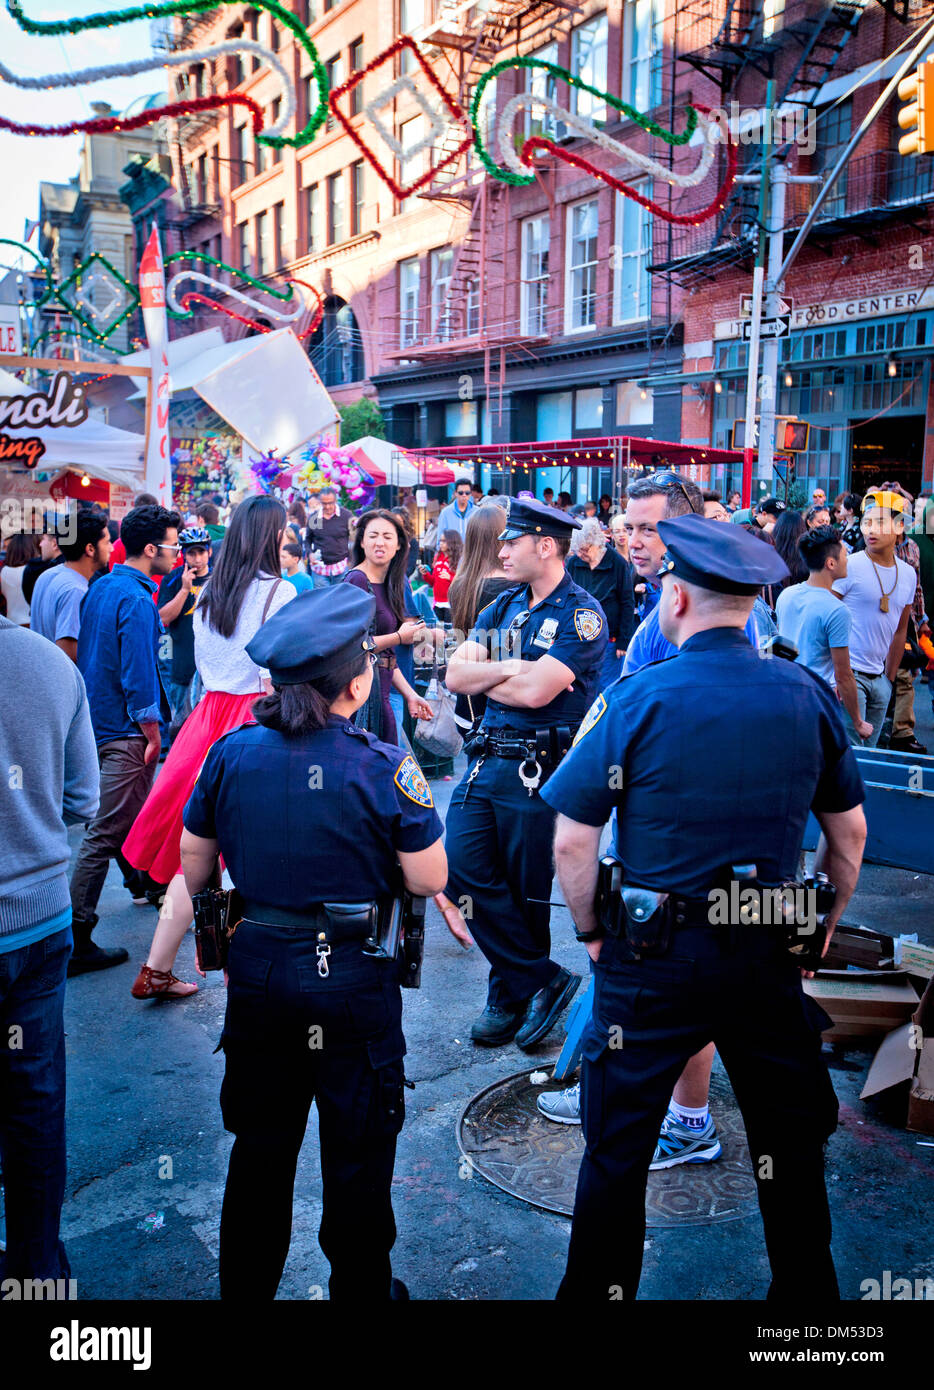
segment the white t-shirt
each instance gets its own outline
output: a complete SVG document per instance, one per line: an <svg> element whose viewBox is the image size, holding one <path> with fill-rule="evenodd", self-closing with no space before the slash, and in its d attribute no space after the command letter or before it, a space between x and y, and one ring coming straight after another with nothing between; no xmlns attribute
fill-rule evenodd
<svg viewBox="0 0 934 1390"><path fill-rule="evenodd" d="M246 653L245 648L261 626L263 613L274 579L262 574L248 586L233 635L227 639L207 626L200 608L196 608L193 619L195 663L205 689L234 694L263 693L263 679L268 677L268 670L258 667ZM298 595L293 585L281 579L269 605L267 619Z"/></svg>
<svg viewBox="0 0 934 1390"><path fill-rule="evenodd" d="M841 595L853 619L850 640L850 657L852 670L875 675L884 672L888 652L905 607L911 605L915 596L918 580L915 570L907 563L896 558L894 566L883 567L872 561L867 550L848 556L847 576L834 582L834 591ZM888 612L879 609L882 591L888 595Z"/></svg>
<svg viewBox="0 0 934 1390"><path fill-rule="evenodd" d="M6 601L8 621L21 625L29 624L30 607L23 595L23 580L25 573L25 565L17 566L5 565L0 572L0 589Z"/></svg>

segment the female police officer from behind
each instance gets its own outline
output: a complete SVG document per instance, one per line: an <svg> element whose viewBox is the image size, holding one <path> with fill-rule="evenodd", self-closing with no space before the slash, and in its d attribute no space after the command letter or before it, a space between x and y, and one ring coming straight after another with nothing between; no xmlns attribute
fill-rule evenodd
<svg viewBox="0 0 934 1390"><path fill-rule="evenodd" d="M366 1302L404 1295L404 1287L391 1279L390 1252L396 1235L390 1193L397 1135L403 1123L403 1039L397 963L362 953L366 929L340 922L321 905L391 899L405 887L414 895L434 895L445 886L447 871L440 824L425 777L412 757L353 726L352 715L366 702L373 677L373 596L346 584L301 595L264 625L246 649L253 660L269 669L274 692L253 706L257 721L220 738L210 750L184 813L182 861L189 893L209 885L220 852L242 900L242 917L230 941L228 998L222 1044L227 1062L220 1100L225 1127L236 1136L229 1164L220 1231L220 1282L222 1299L274 1298L290 1245L293 1181L312 1099L318 1106L323 1197L319 1243L330 1263L329 1296Z"/></svg>

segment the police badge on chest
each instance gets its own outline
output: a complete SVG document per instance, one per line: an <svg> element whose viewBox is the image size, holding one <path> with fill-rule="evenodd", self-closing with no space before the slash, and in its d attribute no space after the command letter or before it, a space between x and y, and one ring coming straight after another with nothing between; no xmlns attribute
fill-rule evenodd
<svg viewBox="0 0 934 1390"><path fill-rule="evenodd" d="M553 618L546 618L542 623L537 634L533 640L532 645L548 650L553 646L558 630L558 620Z"/></svg>

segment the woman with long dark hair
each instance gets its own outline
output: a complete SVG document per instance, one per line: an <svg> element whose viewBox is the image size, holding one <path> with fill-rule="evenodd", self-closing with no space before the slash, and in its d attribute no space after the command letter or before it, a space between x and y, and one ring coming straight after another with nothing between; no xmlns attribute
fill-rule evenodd
<svg viewBox="0 0 934 1390"><path fill-rule="evenodd" d="M216 564L200 596L194 616L195 662L205 693L180 730L155 785L122 847L129 864L147 873L154 883L168 885L149 955L130 991L139 999L160 995L183 996L197 992L197 984L179 981L172 972L176 954L191 921L192 909L181 872L180 843L183 811L210 746L224 734L253 719L252 704L269 689L268 674L255 665L245 649L265 620L298 595L293 585L281 579L279 549L286 523L285 508L270 496L251 496L237 506Z"/></svg>
<svg viewBox="0 0 934 1390"><path fill-rule="evenodd" d="M786 509L778 517L771 537L775 548L785 562L790 572L789 578L782 581L775 592L808 579L808 571L798 548L798 539L807 529L804 518L799 511Z"/></svg>
<svg viewBox="0 0 934 1390"><path fill-rule="evenodd" d="M30 615L30 605L23 593L23 581L28 562L37 558L39 551L38 543L34 535L24 533L11 535L7 540L3 567L0 571L0 588L6 607L6 615L9 621L25 627L29 627Z"/></svg>
<svg viewBox="0 0 934 1390"><path fill-rule="evenodd" d="M498 555L503 543L498 539L505 526L505 507L497 502L486 502L472 513L467 523L462 557L449 592L452 624L459 642L463 642L474 626L478 614L501 592L512 584L501 565ZM455 716L458 724L465 732L478 723L486 707L486 696L457 694L455 705Z"/></svg>
<svg viewBox="0 0 934 1390"><path fill-rule="evenodd" d="M401 519L392 512L382 509L371 509L358 516L351 550L351 567L344 576L344 582L352 583L376 597L374 632L380 688L379 727L370 729L383 741L392 744L397 741L397 729L389 698L391 687L400 690L412 718L432 718L432 707L419 696L399 669L393 648L411 644L426 635L425 622L405 616L405 586L408 539Z"/></svg>

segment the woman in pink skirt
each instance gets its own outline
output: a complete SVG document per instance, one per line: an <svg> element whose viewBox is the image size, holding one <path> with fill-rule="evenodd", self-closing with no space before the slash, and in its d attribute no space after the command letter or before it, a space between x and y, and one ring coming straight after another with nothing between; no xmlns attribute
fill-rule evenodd
<svg viewBox="0 0 934 1390"><path fill-rule="evenodd" d="M210 746L222 735L252 719L252 704L269 689L268 674L254 664L244 649L265 620L297 595L294 587L280 578L279 548L286 521L285 507L271 496L253 496L240 503L233 514L210 578L201 595L194 616L195 662L205 693L180 730L152 790L122 847L129 864L146 872L153 881L168 886L147 960L130 991L139 1000L160 995L176 997L195 993L198 985L178 980L172 972L178 948L192 920L192 905L181 874L180 849L183 811Z"/></svg>

